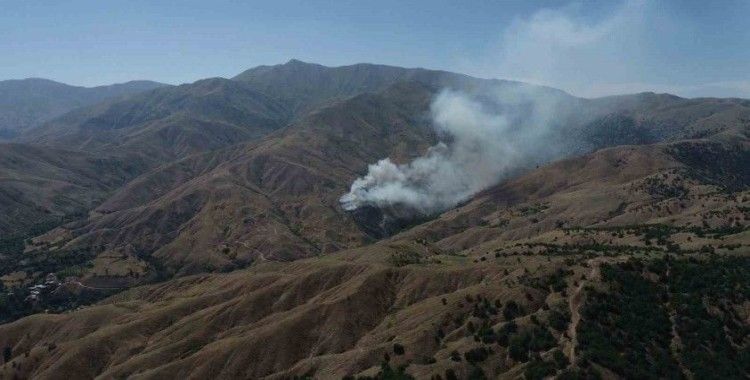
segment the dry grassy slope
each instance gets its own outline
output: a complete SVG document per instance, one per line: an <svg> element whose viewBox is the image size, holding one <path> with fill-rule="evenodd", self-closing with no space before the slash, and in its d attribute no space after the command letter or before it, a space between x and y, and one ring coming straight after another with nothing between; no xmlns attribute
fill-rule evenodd
<svg viewBox="0 0 750 380"><path fill-rule="evenodd" d="M291 109L296 119L322 108L362 93L379 93L405 82L417 82L437 90L448 89L474 94L489 107L496 106L491 104L499 91L512 90L559 106L557 118L561 124L577 124L576 115L585 120L600 114L622 109L609 103L602 107L600 103L578 98L558 89L513 81L493 79L481 79L458 73L418 68L407 68L364 63L345 66L332 67L292 60L284 64L255 67L232 78L280 101Z"/></svg>
<svg viewBox="0 0 750 380"><path fill-rule="evenodd" d="M504 281L516 281L525 271L513 260L488 266L472 264L459 257L435 256L445 262L395 268L384 260L390 252L424 249L418 246L379 245L326 257L287 264L269 263L231 274L188 277L152 287L135 289L95 306L63 315L37 315L0 327L0 345L11 344L21 371L10 365L1 368L2 375L41 378L77 377L190 378L287 378L293 374L314 373L316 378L339 378L344 375L372 371L387 351L397 364L413 363L408 369L421 377L452 367L465 376L470 368L464 363L454 363L447 359L453 350L465 350L476 345L464 327L473 306L465 297L478 295L502 302L515 299L529 312L540 311L545 301L555 302L555 296L548 298L549 292L520 285L507 286ZM392 350L394 342L406 346L406 355L396 356ZM435 338L439 327L447 335L443 343L438 343ZM502 368L505 361L486 362L486 367ZM518 324L528 323L528 317L520 317ZM430 364L428 359L433 357L438 361ZM495 322L502 326L502 316Z"/></svg>
<svg viewBox="0 0 750 380"><path fill-rule="evenodd" d="M413 80L431 86L473 87L495 85L524 85L516 82L482 80L458 74L421 69L412 69L368 64L340 67L328 67L291 60L288 64L251 69L231 80L219 78L201 80L191 84L159 89L127 98L107 102L71 112L26 133L20 138L26 142L96 152L117 150L140 156L161 163L195 153L224 147L241 142L260 138L317 109L362 93L382 91L398 82ZM543 89L563 97L573 98L559 90Z"/></svg>
<svg viewBox="0 0 750 380"><path fill-rule="evenodd" d="M250 69L238 75L233 79L250 85L288 104L295 114L302 115L335 101L340 100L366 92L378 92L397 82L407 80L419 72L436 73L431 71L419 69L407 69L398 67L364 64L339 67L329 67L292 60L284 64L271 66L261 66Z"/></svg>
<svg viewBox="0 0 750 380"><path fill-rule="evenodd" d="M720 173L723 165L732 165L718 156L747 157L748 143L738 135L735 142L701 140L674 144L614 148L549 165L482 193L475 200L424 225L372 245L290 263L262 263L234 273L190 276L151 286L135 288L93 306L62 315L36 315L0 327L0 346L13 346L13 361L0 369L3 377L55 378L69 376L155 378L264 378L286 378L307 373L321 379L376 373L385 353L389 354L392 366L407 365L406 372L423 379L452 369L463 379L473 368L464 360L450 360L453 351L463 354L482 345L473 339L468 322L479 327L484 320L497 331L507 322L502 313L482 319L473 316L486 298L489 304L518 302L525 311L514 319L519 326L533 326L531 316L547 325L551 309L562 308L577 316L583 283L596 285L599 280L598 264L658 254L666 250L662 243L646 246L639 231L619 230L622 236L599 230L566 231L558 227L558 219L565 226L603 226L662 223L676 227L697 226L706 229L733 226L739 230L719 237L677 230L666 237L687 253L709 244L716 253L750 255L749 217L750 193L746 188L730 191L720 188L722 176L706 179L689 157L698 152ZM488 377L518 378L526 365L509 358L505 347L492 345L493 353L479 365ZM554 332L555 346L540 353L547 361L556 347L573 358L575 327L566 333ZM564 266L563 291L532 285L532 278L544 279ZM548 255L535 244L567 245L566 251ZM405 346L405 355L394 354L394 343ZM748 173L738 170L735 174L747 181ZM618 378L606 369L598 368L607 376Z"/></svg>
<svg viewBox="0 0 750 380"><path fill-rule="evenodd" d="M49 145L60 148L80 150L99 154L116 152L138 162L145 162L152 167L166 164L169 168L158 175L161 190L168 188L167 184L180 182L185 177L176 173L186 161L170 164L173 160L251 140L256 140L284 126L294 117L302 117L315 104L326 104L364 92L384 89L398 81L411 77L429 84L443 84L447 83L473 85L490 82L455 74L419 69L415 70L373 65L358 65L356 69L346 68L331 68L298 62L292 62L270 68L251 70L236 81L216 78L174 87L162 88L126 98L120 98L73 111L24 134L21 140L34 145ZM48 88L48 81L21 81L17 82L3 82L4 95L11 97L38 96L39 91L62 97L65 92L56 88L66 86L52 83L54 90L44 90L33 87ZM150 83L133 83L127 85L93 89L103 98L126 93L127 88L140 86L145 89ZM221 159L222 153L212 153L189 161L190 165L212 167L216 162L195 163L199 160ZM146 192L153 190L134 183L121 192L137 191ZM18 199L17 188L0 188ZM104 206L103 211L121 200L116 199ZM97 202L90 202L87 207L75 209L84 212ZM74 88L78 93L90 89ZM66 202L64 195L60 195L60 202ZM37 192L33 187L23 191ZM31 169L27 172L32 176L36 175ZM95 102L88 100L80 105ZM28 226L21 224L21 231ZM168 178L173 173L177 178Z"/></svg>
<svg viewBox="0 0 750 380"><path fill-rule="evenodd" d="M23 232L34 225L57 220L63 216L78 213L84 213L99 203L115 189L142 170L142 164L114 157L96 157L87 154L57 149L17 144L0 144L0 235L7 236Z"/></svg>
<svg viewBox="0 0 750 380"><path fill-rule="evenodd" d="M747 190L750 185L750 173L745 164L750 158L750 144L744 136L734 135L730 142L719 136L712 140L698 140L643 146L625 146L606 149L581 157L556 162L519 178L505 182L478 195L467 204L445 213L438 218L401 234L395 239L423 239L434 243L442 249L457 252L482 254L509 247L519 240L530 239L539 242L562 244L561 236L551 231L576 227L592 228L663 223L687 228L694 227L717 228L747 224ZM699 159L705 166L693 161L690 157ZM697 241L688 245L700 248ZM718 176L709 179L705 173ZM729 172L729 176L720 175Z"/></svg>
<svg viewBox="0 0 750 380"><path fill-rule="evenodd" d="M332 67L292 60L284 64L255 67L237 75L233 79L244 83L287 104L296 116L303 116L312 111L359 94L380 92L399 82L414 81L440 88L444 87L476 89L482 87L514 85L525 85L518 82L480 79L461 74L417 68L408 68L371 64L359 64L336 67ZM559 90L542 87L535 88L564 97L571 98L573 97Z"/></svg>
<svg viewBox="0 0 750 380"><path fill-rule="evenodd" d="M601 220L618 207L624 196L629 193L627 184L676 165L665 156L658 146L629 146L605 149L582 157L563 160L541 168L519 178L508 181L479 194L467 204L443 214L437 219L408 231L403 234L439 240L448 238L457 239L459 235L487 230L492 238L516 238L534 235L545 229L555 229L557 220L565 222L567 226L587 225ZM518 205L541 205L539 212L521 212ZM473 242L476 236L465 239ZM503 236L497 236L495 232L500 232ZM539 221L532 224L532 218Z"/></svg>
<svg viewBox="0 0 750 380"><path fill-rule="evenodd" d="M462 379L473 369L464 359L457 362L450 359L453 350L462 354L481 345L473 339L468 322L480 326L483 320L471 316L479 299L487 298L491 304L517 302L525 311L514 320L519 326L533 326L531 315L546 325L550 308L580 307L580 303L568 303L567 297L576 295L584 276L589 285L598 282L596 267L602 260L568 264L561 258L514 255L474 263L463 257L428 254L421 245L391 242L294 263L268 263L232 274L191 276L158 285L134 289L91 307L61 315L37 315L0 327L0 345L13 347L14 357L0 371L3 378L116 377L149 378L285 378L311 373L315 378L332 379L353 374L374 374L385 353L389 354L393 366L405 365L408 373L422 379L453 369ZM525 365L508 357L505 348L492 344L494 353L479 365L489 377L518 378ZM528 285L528 279L544 278L561 266L571 271L565 278L567 293ZM385 259L408 250L429 257L430 262L395 268ZM555 347L541 353L547 359L555 348L568 352L573 334L554 333ZM501 314L487 320L496 331L508 321ZM405 346L405 355L394 354L394 343ZM614 262L620 258L603 258Z"/></svg>
<svg viewBox="0 0 750 380"><path fill-rule="evenodd" d="M27 132L22 136L22 140L27 142L92 152L105 152L118 151L144 158L156 164L204 151L224 147L244 141L257 139L284 126L291 114L283 104L239 82L218 78L211 78L184 85L158 89L123 99L103 103L74 111Z"/></svg>
<svg viewBox="0 0 750 380"><path fill-rule="evenodd" d="M742 99L718 99L712 98L686 99L667 94L640 93L639 94L591 99L584 102L583 109L598 110L600 117L585 125L580 132L575 131L588 149L597 149L620 145L639 145L682 140L707 138L722 134L738 134L746 136L750 123L750 101Z"/></svg>
<svg viewBox="0 0 750 380"><path fill-rule="evenodd" d="M261 141L189 157L158 168L135 180L95 210L90 219L71 228L56 231L48 238L37 239L37 243L69 241L67 247L96 246L104 255L145 256L152 255L180 273L234 268L258 259L288 260L360 245L365 235L338 208L338 197L346 191L349 184L368 164L387 156L405 162L435 140L424 118L431 95L440 88L414 82L401 82L376 95L362 95L322 109ZM587 106L637 119L639 127L600 137L596 144L616 145L633 139L627 134L638 133L647 128L670 130L670 134L659 139L675 139L701 132L716 136L741 132L748 124L744 120L748 107L738 100L706 100L699 102L663 95L639 94L605 104L603 100L592 101ZM607 130L612 126L608 120L583 127ZM683 103L692 105L679 112L673 110ZM675 114L686 124L676 127ZM591 188L597 188L596 177L592 177ZM557 221L549 220L539 226L552 225ZM652 165L651 158L640 159ZM639 170L639 163L629 170ZM524 188L519 193L530 195Z"/></svg>
<svg viewBox="0 0 750 380"><path fill-rule="evenodd" d="M411 82L398 85L389 92L378 95L362 95L314 113L298 123L262 141L193 157L156 169L131 183L96 210L88 221L66 233L72 240L69 245L109 245L109 249L130 254L152 253L171 267L184 272L220 269L259 259L288 260L360 245L364 236L338 206L338 200L361 169L369 163L386 156L407 158L417 154L436 141L433 133L422 117L427 108L433 89Z"/></svg>

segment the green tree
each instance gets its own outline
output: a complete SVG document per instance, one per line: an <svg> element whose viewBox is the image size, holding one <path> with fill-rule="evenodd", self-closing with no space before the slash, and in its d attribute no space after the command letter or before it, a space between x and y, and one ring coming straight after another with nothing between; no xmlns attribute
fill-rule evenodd
<svg viewBox="0 0 750 380"><path fill-rule="evenodd" d="M8 345L6 345L3 351L3 355L4 363L8 363L11 360L12 356L12 348Z"/></svg>

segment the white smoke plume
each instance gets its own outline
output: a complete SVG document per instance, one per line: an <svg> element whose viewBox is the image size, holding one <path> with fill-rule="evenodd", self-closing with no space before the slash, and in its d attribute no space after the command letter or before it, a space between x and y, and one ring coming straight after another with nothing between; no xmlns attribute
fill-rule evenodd
<svg viewBox="0 0 750 380"><path fill-rule="evenodd" d="M518 85L506 85L483 94L473 94L447 89L442 91L433 100L430 111L433 127L447 139L430 148L425 155L407 164L398 165L386 158L370 166L366 175L354 181L349 192L340 199L344 210L354 210L364 206L374 206L379 208L400 207L424 215L430 215L449 208L494 184L513 172L531 164L544 160L553 153L548 141L558 108L559 94L533 87Z"/></svg>

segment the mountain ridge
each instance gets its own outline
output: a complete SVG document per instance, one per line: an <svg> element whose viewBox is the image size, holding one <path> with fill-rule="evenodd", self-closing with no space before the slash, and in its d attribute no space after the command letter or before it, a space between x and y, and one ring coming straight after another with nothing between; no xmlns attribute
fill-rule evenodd
<svg viewBox="0 0 750 380"><path fill-rule="evenodd" d="M104 100L166 86L165 84L151 81L132 81L110 85L91 87L74 86L42 78L29 78L20 80L8 80L0 81L0 128L6 138L13 137L25 130L79 107L94 104Z"/></svg>

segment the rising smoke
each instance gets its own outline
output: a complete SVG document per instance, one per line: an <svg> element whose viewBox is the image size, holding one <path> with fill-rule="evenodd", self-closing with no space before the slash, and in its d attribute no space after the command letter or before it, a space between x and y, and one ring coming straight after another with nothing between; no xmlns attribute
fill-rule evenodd
<svg viewBox="0 0 750 380"><path fill-rule="evenodd" d="M553 91L522 85L503 85L488 91L474 93L445 89L433 98L430 110L432 125L445 140L428 149L425 155L407 164L397 165L387 158L369 166L368 173L354 181L349 192L340 198L343 208L349 211L368 206L386 209L397 207L417 215L431 215L452 207L514 172L539 162L545 161L557 153L550 141L560 110L561 95Z"/></svg>

